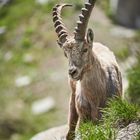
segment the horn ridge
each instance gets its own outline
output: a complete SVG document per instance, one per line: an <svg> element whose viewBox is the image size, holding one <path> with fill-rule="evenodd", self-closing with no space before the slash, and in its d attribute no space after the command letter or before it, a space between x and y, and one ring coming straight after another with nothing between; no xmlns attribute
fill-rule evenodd
<svg viewBox="0 0 140 140"><path fill-rule="evenodd" d="M87 0L89 1L85 3L84 8L81 9L81 14L79 16L79 21L77 21L77 27L75 29L74 34L74 38L77 40L84 40L85 36L86 30L90 16L93 8L95 4L96 0Z"/></svg>
<svg viewBox="0 0 140 140"><path fill-rule="evenodd" d="M59 37L63 34L68 34L63 30L58 34L58 38Z"/></svg>
<svg viewBox="0 0 140 140"><path fill-rule="evenodd" d="M52 16L53 16L54 27L56 32L59 39L60 44L63 44L67 39L68 33L64 24L62 21L61 14L62 9L67 6L73 6L69 4L60 4L62 5L58 4L53 8Z"/></svg>
<svg viewBox="0 0 140 140"><path fill-rule="evenodd" d="M58 20L54 23L54 27L57 27L59 25L63 25L62 21Z"/></svg>
<svg viewBox="0 0 140 140"><path fill-rule="evenodd" d="M88 9L92 6L91 3L85 3L85 8Z"/></svg>

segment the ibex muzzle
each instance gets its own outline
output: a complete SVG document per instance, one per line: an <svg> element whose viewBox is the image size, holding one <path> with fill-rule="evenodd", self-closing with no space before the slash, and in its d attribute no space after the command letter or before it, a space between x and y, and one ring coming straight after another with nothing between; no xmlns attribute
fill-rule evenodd
<svg viewBox="0 0 140 140"><path fill-rule="evenodd" d="M69 75L73 78L77 76L78 72L77 68L73 65L69 67Z"/></svg>

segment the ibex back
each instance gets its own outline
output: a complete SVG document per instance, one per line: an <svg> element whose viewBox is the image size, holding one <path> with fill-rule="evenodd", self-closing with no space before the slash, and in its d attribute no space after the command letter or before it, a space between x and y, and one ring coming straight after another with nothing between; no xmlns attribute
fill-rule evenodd
<svg viewBox="0 0 140 140"><path fill-rule="evenodd" d="M85 4L85 8L82 8L81 13L79 17L79 21L77 23L77 27L75 28L74 35L70 36L67 31L65 26L60 17L62 8L66 6L72 6L65 4L60 5L56 5L53 9L53 20L55 29L58 36L58 43L63 50L65 55L68 59L69 63L69 81L71 88L72 92L70 100L69 119L69 130L67 136L66 135L67 140L73 140L74 138L76 125L87 120L94 121L101 118L100 108L105 107L107 99L114 96L122 96L122 83L121 74L117 63L114 54L105 46L99 43L93 43L93 37L94 39L93 31L89 28L86 34L87 27L89 18L95 3L95 0L90 0Z"/></svg>

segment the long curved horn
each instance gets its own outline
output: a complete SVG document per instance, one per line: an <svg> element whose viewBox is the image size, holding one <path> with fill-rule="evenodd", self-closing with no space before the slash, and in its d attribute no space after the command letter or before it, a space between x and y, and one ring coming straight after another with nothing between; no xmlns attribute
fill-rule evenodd
<svg viewBox="0 0 140 140"><path fill-rule="evenodd" d="M81 9L81 14L79 16L79 21L77 21L77 27L75 27L74 36L75 39L78 40L83 40L85 37L86 29L88 24L89 18L91 14L93 8L95 4L96 0L89 0L87 1L89 2L85 3L85 7Z"/></svg>
<svg viewBox="0 0 140 140"><path fill-rule="evenodd" d="M66 28L63 22L62 23L61 14L61 10L66 6L71 6L73 5L66 4L62 4L60 5L56 5L53 9L53 19L55 30L59 39L58 43L63 44L67 39L68 33Z"/></svg>

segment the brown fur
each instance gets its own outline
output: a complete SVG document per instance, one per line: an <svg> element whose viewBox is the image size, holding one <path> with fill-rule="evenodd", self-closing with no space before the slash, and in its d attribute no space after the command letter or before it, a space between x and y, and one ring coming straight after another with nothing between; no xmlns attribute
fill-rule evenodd
<svg viewBox="0 0 140 140"><path fill-rule="evenodd" d="M108 48L99 43L93 43L93 47L92 52L90 56L91 65L86 69L84 73L81 80L76 81L71 78L70 79L70 84L72 92L70 103L69 122L69 131L67 135L67 140L72 140L74 137L74 133L76 126L78 120L78 122L79 126L81 122L88 120L89 120L94 122L101 117L100 108L105 107L106 102L108 98L108 97L112 97L114 95L121 96L122 94L122 83L121 74L118 67L117 63L113 54Z"/></svg>

